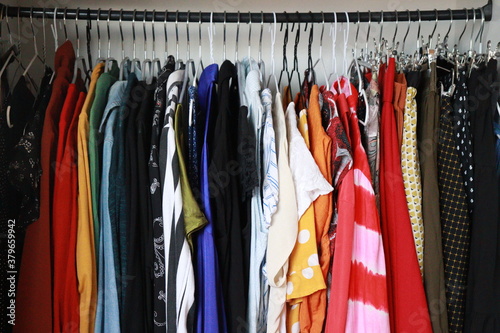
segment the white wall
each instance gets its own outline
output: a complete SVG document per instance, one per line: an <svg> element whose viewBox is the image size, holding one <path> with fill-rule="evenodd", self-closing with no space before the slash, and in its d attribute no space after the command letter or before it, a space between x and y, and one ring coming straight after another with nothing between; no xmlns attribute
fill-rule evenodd
<svg viewBox="0 0 500 333"><path fill-rule="evenodd" d="M235 0L215 0L209 1L193 0L162 2L155 0L142 0L140 10L199 11L282 12L309 11L317 12L346 11L375 11L412 10L445 9L449 8L482 7L487 0L444 0L439 2L430 0L409 0L335 1L307 1L307 8L304 7L305 0L255 0L251 1ZM136 9L137 2L113 0L108 1L84 0L77 1L61 0L12 0L3 2L8 5L83 8L121 9L130 10ZM483 37L484 45L489 38L495 47L500 40L500 0L494 0L493 21L486 23ZM28 63L33 51L29 19L25 18L21 23L21 47L23 62ZM323 41L323 58L328 72L332 72L332 41L329 35L330 25L326 23ZM111 56L121 60L121 44L117 22L110 22L111 44ZM302 72L307 66L307 44L308 34L302 27L299 50L299 67ZM227 24L227 58L234 61L236 24ZM269 24L264 24L262 55L270 72L270 41ZM240 24L239 53L240 58L248 54L248 24ZM158 22L155 26L156 38L156 54L160 59L164 58L164 43L163 24ZM220 63L222 59L222 24L218 23L213 47L215 61ZM342 72L343 46L342 32L346 25L339 24L336 46L337 70ZM190 23L191 58L198 59L198 24ZM122 22L125 39L125 54L132 57L132 35L131 22ZM207 30L209 23L202 25L202 37L203 59L205 64L210 63L210 50ZM283 36L278 27L275 52L276 73L281 71ZM260 23L252 23L251 55L257 59L260 28ZM186 59L186 23L179 23L179 58ZM142 22L136 22L136 49L138 58L144 58ZM418 23L413 22L405 46L406 51L415 51ZM51 63L54 51L52 34L49 25L53 21L47 17L46 35L47 39L47 60ZM176 54L175 32L174 23L168 23L168 38L167 49L170 54ZM315 23L312 53L315 60L319 55L319 41L322 25ZM105 21L101 21L101 55L107 56L108 42ZM451 45L456 42L455 35L460 34L464 26L464 21L454 21L450 36ZM351 59L351 51L354 47L357 26L351 23L348 44L348 58ZM358 50L365 47L366 35L368 23L361 23L359 31ZM391 41L396 23L386 21L383 25L383 36ZM295 36L295 31L289 37L287 56L290 69L293 65L293 47ZM369 48L373 49L373 38L378 38L381 25L377 23L371 23ZM462 39L460 50L468 49L471 35L472 22L469 22L468 28ZM81 55L86 53L84 36L85 22L80 20L79 24ZM93 59L97 59L97 37L96 24L94 20L92 36L93 40L92 47ZM423 22L421 26L421 35L428 36L434 27L434 22ZM70 41L75 39L75 21L70 19L66 22ZM39 18L35 23L38 47L41 51L42 40L41 23ZM407 28L407 22L400 22L396 40L402 41ZM148 58L152 57L151 23L146 23L148 39ZM440 21L437 26L436 35L447 31L450 22ZM17 19L9 19L11 31L17 35ZM61 21L59 27L59 43L65 40ZM37 63L32 71L34 76L39 74L41 66ZM2 28L2 39L8 38L4 22ZM481 20L477 20L474 32L475 39Z"/></svg>

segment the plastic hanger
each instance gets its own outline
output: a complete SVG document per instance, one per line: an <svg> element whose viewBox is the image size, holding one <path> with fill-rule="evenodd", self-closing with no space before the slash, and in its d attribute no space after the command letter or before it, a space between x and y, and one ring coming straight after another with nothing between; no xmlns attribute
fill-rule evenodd
<svg viewBox="0 0 500 333"><path fill-rule="evenodd" d="M5 62L0 70L0 77L2 77L6 69L14 60L19 63L18 55L19 53L18 47L14 44L13 39L13 34L11 33L9 21L7 13L8 9L8 5L5 5L4 10L5 11L4 15L7 28L9 37L9 42L11 46L11 48L10 53ZM10 88L13 85L9 85Z"/></svg>
<svg viewBox="0 0 500 333"><path fill-rule="evenodd" d="M283 46L283 64L278 81L278 86L281 87L281 82L283 74L284 73L286 72L286 76L288 81L288 86L290 83L290 73L289 73L287 57L286 53L288 41L289 29L289 24L287 19L286 20L286 26L284 35ZM283 21L281 24L280 31L282 31L283 27ZM293 100L293 96L291 94L291 90L289 89L291 99ZM287 15L286 10L284 13L286 18L287 18Z"/></svg>
<svg viewBox="0 0 500 333"><path fill-rule="evenodd" d="M198 74L202 74L201 73L204 69L204 67L202 57L202 44L201 21L201 10L199 13L198 32L198 49L199 53L198 56L199 60L198 65L196 68L195 74L195 78L198 78ZM193 79L193 86L197 86L197 79Z"/></svg>
<svg viewBox="0 0 500 333"><path fill-rule="evenodd" d="M109 72L113 67L114 63L115 65L117 64L117 60L113 57L111 57L111 40L109 24L112 9L111 8L108 10L107 21L107 32L108 42L107 57L105 61L105 72Z"/></svg>
<svg viewBox="0 0 500 333"><path fill-rule="evenodd" d="M157 79L160 73L161 69L161 61L156 55L156 49L155 44L156 46L155 27L155 10L153 10L152 15L151 29L152 35L152 57L153 59L151 60L152 66L152 72L153 78ZM188 17L187 22L189 22L189 11L188 13Z"/></svg>
<svg viewBox="0 0 500 333"><path fill-rule="evenodd" d="M196 70L195 66L194 61L190 56L190 43L189 22L189 18L190 12L188 11L187 15L186 26L186 30L187 50L186 59L185 70L183 78L183 83L179 97L179 101L183 100L190 80L189 75L190 70L188 69L191 69L193 80L196 80Z"/></svg>
<svg viewBox="0 0 500 333"><path fill-rule="evenodd" d="M300 22L297 23L297 28L295 37L294 50L294 62L292 70L290 73L289 85L290 83L289 89L291 93L292 97L293 97L292 89L291 85L293 77L294 72L298 75L296 75L298 82L299 91L301 90L301 86L302 82L300 76L298 61L298 47L300 40ZM291 32L293 32L295 24L293 22Z"/></svg>
<svg viewBox="0 0 500 333"><path fill-rule="evenodd" d="M260 71L261 77L261 81L264 81L265 77L265 64L262 58L262 41L263 31L264 19L264 15L262 11L261 12L261 22L260 29L259 42L258 61L258 66Z"/></svg>
<svg viewBox="0 0 500 333"><path fill-rule="evenodd" d="M76 43L76 57L75 59L73 75L72 84L75 84L78 76L78 72L79 66L80 65L86 80L88 76L88 69L87 65L86 60L84 57L80 56L80 41L79 37L78 18L80 8L78 7L76 11L75 21Z"/></svg>
<svg viewBox="0 0 500 333"><path fill-rule="evenodd" d="M152 61L147 56L147 49L148 43L146 29L146 10L144 10L143 19L143 25L144 47L144 59L142 65L143 74L143 78L147 84L151 84L153 82L154 76L153 78L152 67Z"/></svg>
<svg viewBox="0 0 500 333"><path fill-rule="evenodd" d="M314 64L313 67L314 69L317 65L317 64L321 63L322 70L321 71L324 77L326 87L329 87L328 77L322 54L323 43L323 39L325 24L324 14L325 13L321 12L322 18L322 28L320 36L319 49L319 54L318 58ZM359 31L359 24L358 26L358 33ZM359 16L359 11L358 14Z"/></svg>
<svg viewBox="0 0 500 333"><path fill-rule="evenodd" d="M98 51L97 53L98 57L96 60L96 65L101 62L105 62L106 60L105 58L101 56L101 43L100 26L99 24L100 20L101 8L98 8L97 13L96 25L97 31L98 41L97 45L98 47Z"/></svg>
<svg viewBox="0 0 500 333"><path fill-rule="evenodd" d="M334 23L331 25L330 30L330 34L332 38L332 71L328 78L329 82L333 75L336 79L333 81L337 81L340 88L340 78L337 71L337 66L336 47L336 43L338 27L337 14L336 12L333 12L334 16ZM368 29L368 33L369 35L369 31Z"/></svg>
<svg viewBox="0 0 500 333"><path fill-rule="evenodd" d="M239 38L240 20L240 13L238 10L237 16L238 18L236 31L235 46L235 62L237 62L239 61L238 54L239 42Z"/></svg>
<svg viewBox="0 0 500 333"><path fill-rule="evenodd" d="M119 80L121 81L125 79L125 73L131 70L130 65L131 67L131 61L129 57L125 56L124 43L124 38L123 34L122 21L123 9L120 9L119 26L120 35L121 41L121 50L122 60L120 64L120 69Z"/></svg>
<svg viewBox="0 0 500 333"><path fill-rule="evenodd" d="M314 69L312 58L312 54L311 49L312 51L312 45L314 37L314 25L315 24L311 23L311 27L309 32L308 45L308 68L309 74L308 72L309 77L307 79L314 84L316 83L316 79ZM308 24L306 22L306 26L305 31L307 30L307 26ZM308 13L312 16L312 11Z"/></svg>
<svg viewBox="0 0 500 333"><path fill-rule="evenodd" d="M208 34L210 50L210 55L211 63L213 64L215 63L214 59L213 46L213 39L216 32L215 31L215 26L213 22L213 12L211 12L210 17L210 21L208 29Z"/></svg>
<svg viewBox="0 0 500 333"><path fill-rule="evenodd" d="M252 27L252 23L251 14L249 11L248 16L249 14L249 20L248 25L249 29L248 36L248 59L252 58L251 57L251 43Z"/></svg>
<svg viewBox="0 0 500 333"><path fill-rule="evenodd" d="M135 26L136 10L134 9L133 13L132 24L132 28L133 48L133 58L131 61L131 72L136 74L137 75L137 79L140 80L142 79L141 66L141 61L136 56L136 39Z"/></svg>
<svg viewBox="0 0 500 333"><path fill-rule="evenodd" d="M183 62L182 59L179 58L179 43L178 24L178 16L179 12L177 10L176 12L175 28L176 44L176 57L175 68L176 70L181 68L183 66Z"/></svg>
<svg viewBox="0 0 500 333"><path fill-rule="evenodd" d="M168 41L167 24L168 10L166 10L164 16L165 14L164 19L163 26L165 42L164 43L164 53L165 65L167 64L168 60L168 55L169 57L168 50Z"/></svg>
<svg viewBox="0 0 500 333"><path fill-rule="evenodd" d="M274 23L271 23L269 31L270 31L271 49L271 73L268 78L267 83L267 87L269 88L271 77L272 79L273 77L275 86L276 92L279 92L279 88L278 81L275 74L275 59L274 55L275 49L276 33L277 27L276 18L276 14L274 11L273 14Z"/></svg>
<svg viewBox="0 0 500 333"><path fill-rule="evenodd" d="M27 76L29 70L34 63L36 59L40 60L41 63L45 65L43 58L41 58L38 52L37 42L33 24L33 7L31 7L30 12L30 23L32 34L34 50L34 55L26 67L22 75L22 76L26 77L26 74Z"/></svg>
<svg viewBox="0 0 500 333"><path fill-rule="evenodd" d="M349 16L347 12L345 12L346 20L346 27L343 32L344 42L344 47L343 58L344 56L343 63L343 69L344 75L348 76L347 69L348 71L347 60L348 40L349 39L350 23ZM347 85L349 90L349 93L351 96L352 92L351 86L348 80L347 81ZM360 80L362 79L360 76ZM340 84L339 87L340 89Z"/></svg>

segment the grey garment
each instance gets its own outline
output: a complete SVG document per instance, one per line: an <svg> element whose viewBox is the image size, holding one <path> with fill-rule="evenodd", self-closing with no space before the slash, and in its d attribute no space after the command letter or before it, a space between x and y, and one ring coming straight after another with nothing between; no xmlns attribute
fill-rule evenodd
<svg viewBox="0 0 500 333"><path fill-rule="evenodd" d="M448 323L446 301L440 216L437 158L437 146L439 138L440 97L437 87L437 80L436 63L432 62L429 69L424 69L422 81L418 91L417 134L421 173L422 195L422 212L424 224L424 284L432 326L434 332L448 332Z"/></svg>

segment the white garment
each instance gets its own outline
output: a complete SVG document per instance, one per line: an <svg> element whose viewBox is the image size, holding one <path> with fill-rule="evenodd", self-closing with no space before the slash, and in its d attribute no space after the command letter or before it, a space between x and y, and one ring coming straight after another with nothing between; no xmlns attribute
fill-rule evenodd
<svg viewBox="0 0 500 333"><path fill-rule="evenodd" d="M265 272L265 254L267 246L267 230L263 210L263 203L260 184L262 184L263 176L263 167L261 155L262 149L261 143L262 141L264 113L265 111L261 101L260 93L261 87L260 75L256 62L252 59L244 59L242 62L246 69L245 95L248 106L248 113L249 121L254 131L256 138L256 154L255 159L257 168L258 182L259 186L255 187L251 201L251 235L248 300L248 332L266 332L266 326L267 308L265 300L268 295L267 290L268 286Z"/></svg>
<svg viewBox="0 0 500 333"><path fill-rule="evenodd" d="M297 205L294 182L288 159L288 148L287 133L284 112L280 93L276 92L275 102L272 114L273 115L278 161L277 160L279 179L279 201L277 204L277 209L271 220L271 224L269 228L267 258L267 263L268 281L270 286L270 290L267 327L267 332L281 332L286 333L286 294L288 265L289 257L295 245L298 231L298 222Z"/></svg>
<svg viewBox="0 0 500 333"><path fill-rule="evenodd" d="M286 123L289 148L289 160L295 187L295 191L297 200L298 218L300 219L309 206L321 195L325 195L331 192L333 189L330 183L326 180L322 174L297 127L297 118L295 112L295 106L292 101L288 107L286 113Z"/></svg>
<svg viewBox="0 0 500 333"><path fill-rule="evenodd" d="M171 74L167 82L167 104L165 116L165 127L167 131L167 158L164 179L164 187L162 199L162 206L165 241L166 299L167 304L166 325L175 322L175 328L168 327L169 330L175 330L179 332L188 332L187 323L188 312L192 309L194 302L195 279L190 249L185 236L185 231L180 176L175 139L174 123L177 97L179 93L179 85L173 85L177 82L182 81L184 70L178 70ZM176 314L169 311L169 304L175 300ZM175 277L168 272L175 271ZM183 232L178 232L179 228Z"/></svg>

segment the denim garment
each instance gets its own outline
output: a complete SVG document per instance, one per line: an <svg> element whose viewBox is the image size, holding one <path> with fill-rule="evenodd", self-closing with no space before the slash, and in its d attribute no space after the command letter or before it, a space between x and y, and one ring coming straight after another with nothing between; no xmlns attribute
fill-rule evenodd
<svg viewBox="0 0 500 333"><path fill-rule="evenodd" d="M102 138L99 133L99 129L108 98L108 94L111 86L116 82L119 72L119 68L114 64L113 68L100 76L97 82L95 96L89 115L89 134L88 149L90 172L91 195L92 201L92 212L94 224L94 236L96 251L96 258L98 258L99 248L99 239L100 229L99 225L100 205L99 199L101 168L102 144Z"/></svg>
<svg viewBox="0 0 500 333"><path fill-rule="evenodd" d="M197 278L196 282L197 316L196 332L200 333L209 332L223 332L227 331L226 327L221 287L218 272L218 264L213 235L212 214L210 203L208 164L209 158L208 154L209 148L209 132L211 124L211 114L212 108L216 107L215 102L215 84L217 80L218 70L218 65L213 64L205 68L200 77L198 93L199 99L200 114L205 118L203 133L198 133L199 136L203 135L203 142L200 163L200 184L202 207L208 222L205 228L202 229L197 239ZM197 119L199 125L201 120Z"/></svg>
<svg viewBox="0 0 500 333"><path fill-rule="evenodd" d="M102 160L102 165L99 218L100 218L100 229L98 265L98 296L95 328L95 332L120 332L119 304L117 283L118 285L117 277L120 271L118 252L118 245L116 237L116 225L112 225L111 220L109 206L109 194L111 157L114 139L114 128L118 114L118 110L121 106L124 99L124 93L127 85L127 81L120 81L114 83L109 92L108 102L104 111L99 132L104 138Z"/></svg>

